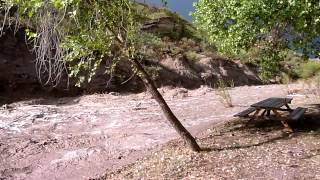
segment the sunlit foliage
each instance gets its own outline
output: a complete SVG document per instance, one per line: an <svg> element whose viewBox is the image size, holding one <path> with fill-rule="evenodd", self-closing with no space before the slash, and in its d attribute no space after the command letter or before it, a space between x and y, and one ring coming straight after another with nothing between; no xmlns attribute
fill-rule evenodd
<svg viewBox="0 0 320 180"><path fill-rule="evenodd" d="M65 70L70 76L77 77L78 81L77 86L83 83L91 80L103 58L110 56L114 61L121 59L121 56L128 55L126 51L132 51L135 31L137 27L133 10L133 2L129 0L96 0L92 1L86 0L6 0L1 4L1 8L5 13L3 28L7 25L22 25L29 28L25 29L29 39L33 41L37 60L37 71L40 80L46 79L45 84L56 84L60 79ZM119 39L122 42L120 47L116 45Z"/></svg>
<svg viewBox="0 0 320 180"><path fill-rule="evenodd" d="M230 56L236 56L247 52L254 47L262 49L262 57L259 65L266 70L263 76L270 77L270 73L277 70L272 68L277 66L282 57L280 55L281 50L287 48L303 50L303 53L319 55L319 44L314 42L320 34L320 1L316 0L225 0L199 0L195 5L196 11L193 15L197 26L208 34L210 42L215 44L220 51Z"/></svg>

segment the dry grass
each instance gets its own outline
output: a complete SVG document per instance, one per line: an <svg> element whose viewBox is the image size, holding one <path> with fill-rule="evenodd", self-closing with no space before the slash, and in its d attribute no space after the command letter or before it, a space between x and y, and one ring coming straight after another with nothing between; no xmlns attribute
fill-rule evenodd
<svg viewBox="0 0 320 180"><path fill-rule="evenodd" d="M234 87L234 85L233 81L231 81L228 83L222 79L220 77L216 85L216 96L217 94L220 98L221 103L224 104L225 107L233 107L232 99L230 94L229 92L229 88L228 86L232 87L230 88Z"/></svg>
<svg viewBox="0 0 320 180"><path fill-rule="evenodd" d="M150 156L140 160L133 164L111 173L108 173L100 179L320 179L320 123L318 120L318 114L319 104L309 108L311 113L301 122L295 125L295 133L291 134L284 133L282 127L279 122L269 121L257 121L246 127L244 120L236 120L212 127L202 134L198 141L205 150L200 153L194 153L185 148L183 144L178 140L170 142L160 150Z"/></svg>
<svg viewBox="0 0 320 180"><path fill-rule="evenodd" d="M320 75L318 76L316 76L312 78L306 79L301 81L302 85L303 93L309 96L312 96L318 100L320 100Z"/></svg>

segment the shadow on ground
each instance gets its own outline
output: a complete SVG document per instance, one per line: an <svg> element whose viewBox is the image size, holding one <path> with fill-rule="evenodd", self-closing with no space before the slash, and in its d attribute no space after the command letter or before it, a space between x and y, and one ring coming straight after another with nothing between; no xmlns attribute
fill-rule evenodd
<svg viewBox="0 0 320 180"><path fill-rule="evenodd" d="M320 104L312 104L305 106L309 109L306 113L299 121L290 123L290 126L293 128L294 132L292 133L285 132L283 127L279 121L273 120L261 120L253 121L248 124L248 120L240 119L230 122L223 126L218 129L215 129L216 133L205 138L201 139L201 141L211 141L212 144L208 144L203 146L202 151L206 152L215 151L219 151L239 149L244 149L263 145L273 143L280 140L289 140L293 138L298 138L305 135L320 136ZM252 140L258 140L258 142L249 142ZM220 146L214 145L220 142ZM222 147L221 144L225 144Z"/></svg>

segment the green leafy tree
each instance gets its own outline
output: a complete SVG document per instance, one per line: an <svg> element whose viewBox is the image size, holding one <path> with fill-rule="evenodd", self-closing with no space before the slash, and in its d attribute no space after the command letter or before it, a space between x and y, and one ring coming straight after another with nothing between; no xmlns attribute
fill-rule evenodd
<svg viewBox="0 0 320 180"><path fill-rule="evenodd" d="M320 2L317 0L200 0L194 4L196 11L193 15L197 26L208 34L210 42L215 44L221 52L231 56L236 56L242 53L247 52L254 47L260 48L262 52L262 59L260 64L266 73L271 73L276 70L272 67L279 65L279 61L281 60L280 51L291 46L290 48L303 49L305 54L312 53L320 56L319 47L315 47L312 42L320 35Z"/></svg>
<svg viewBox="0 0 320 180"><path fill-rule="evenodd" d="M29 38L34 44L34 49L36 53L36 64L39 80L46 79L43 83L56 85L62 76L63 72L67 72L71 76L78 78L77 85L81 86L84 83L90 81L103 59L113 60L111 70L115 67L118 61L125 60L131 63L133 71L142 79L147 89L153 96L160 106L165 116L181 137L190 147L193 151L200 151L200 147L190 133L184 127L173 113L157 89L152 80L140 62L144 60L144 56L139 50L141 45L137 39L140 29L139 18L141 15L135 11L135 3L130 0L7 0L1 3L0 10L4 12L4 21L1 31L5 27L13 24L20 25L27 28L26 32Z"/></svg>

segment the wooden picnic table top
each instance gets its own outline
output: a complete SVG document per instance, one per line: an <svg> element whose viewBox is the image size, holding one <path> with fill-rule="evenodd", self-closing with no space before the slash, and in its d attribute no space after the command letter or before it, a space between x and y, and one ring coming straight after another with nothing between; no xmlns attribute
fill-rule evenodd
<svg viewBox="0 0 320 180"><path fill-rule="evenodd" d="M293 98L283 98L271 97L273 98L269 98L256 103L251 105L251 107L266 109L279 109L283 106L287 106L288 108L288 103L291 103L292 99Z"/></svg>
<svg viewBox="0 0 320 180"><path fill-rule="evenodd" d="M264 117L266 115L267 117L271 117L270 115L271 111L273 112L275 116L274 117L278 120L280 120L283 125L289 132L293 132L293 130L288 123L288 121L296 121L305 113L307 109L305 108L299 107L295 109L291 109L288 104L292 102L292 98L285 98L271 97L273 98L268 98L257 103L253 104L247 109L234 115L234 116L245 117L250 117L249 114L253 112L255 112L251 117L249 122L254 119L256 119L260 117ZM277 111L288 111L290 112L288 116L284 116ZM265 110L264 111L260 114L261 110ZM280 107L284 106L287 108L282 108Z"/></svg>

